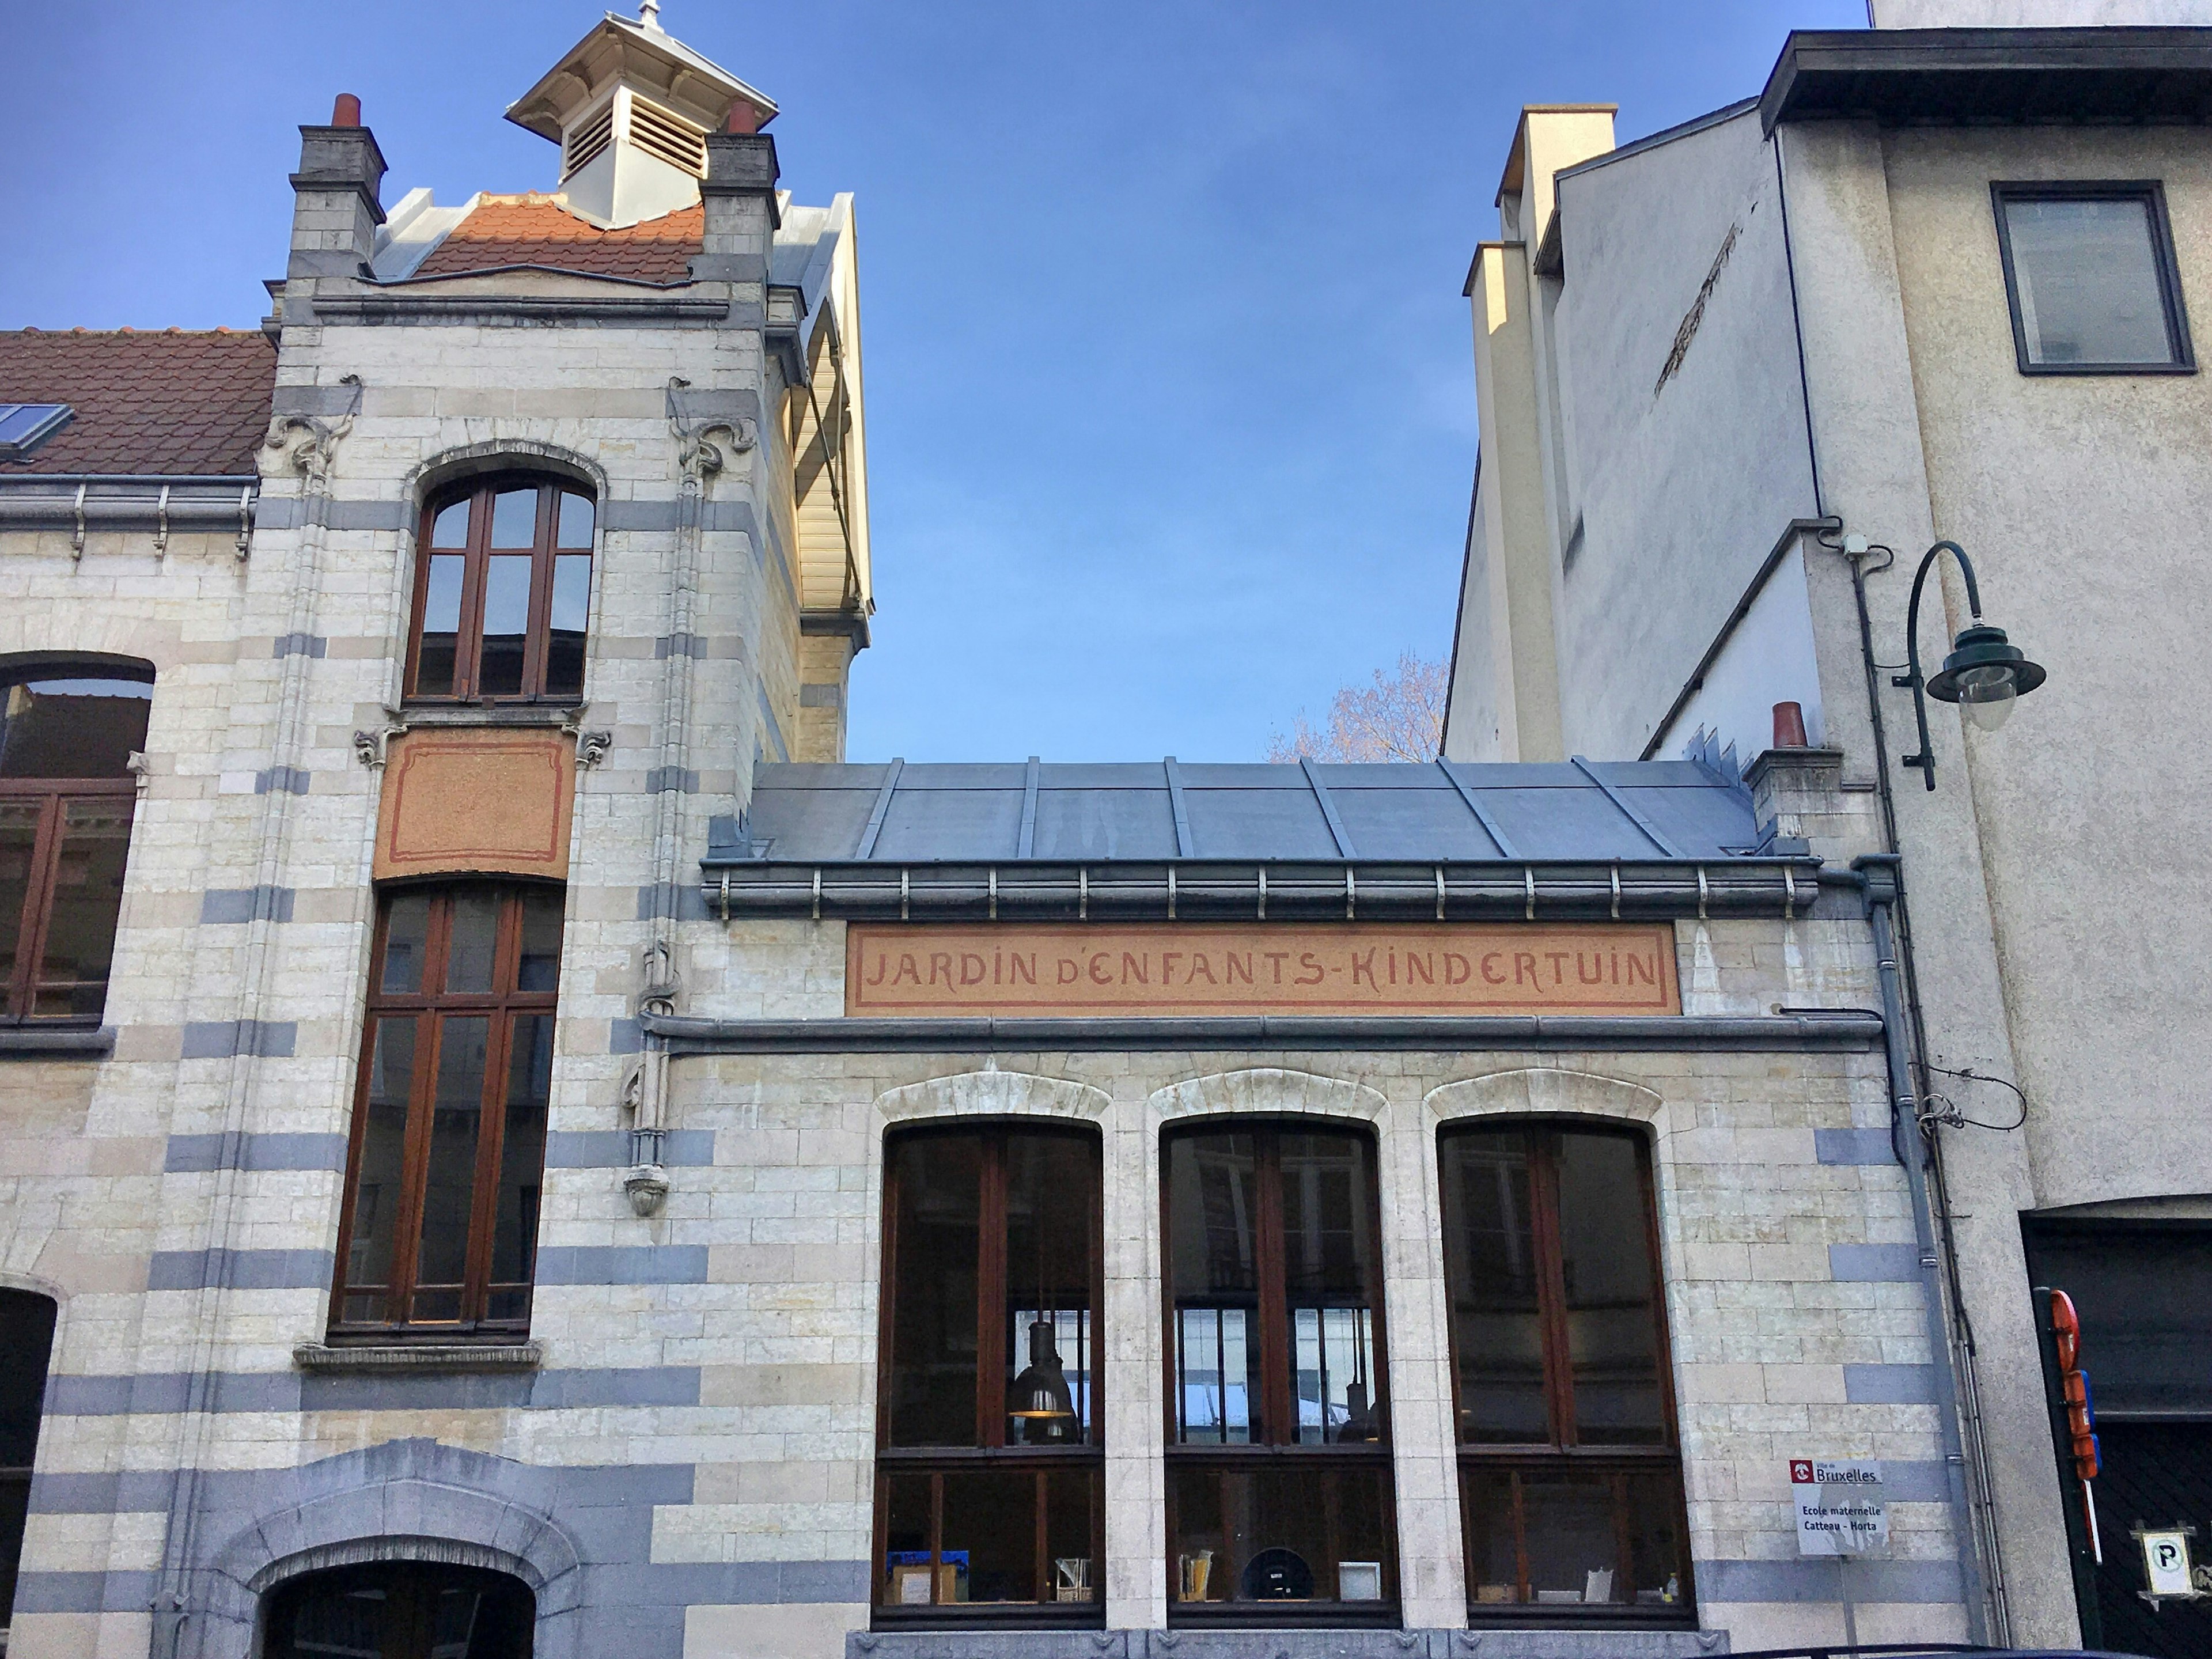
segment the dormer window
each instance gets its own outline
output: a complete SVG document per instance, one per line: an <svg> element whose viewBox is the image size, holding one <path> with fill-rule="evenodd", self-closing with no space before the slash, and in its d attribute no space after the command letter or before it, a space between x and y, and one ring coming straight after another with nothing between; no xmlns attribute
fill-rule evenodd
<svg viewBox="0 0 2212 1659"><path fill-rule="evenodd" d="M573 701L582 695L595 513L591 497L552 479L509 476L475 482L432 501L426 509L418 544L415 602L407 684L409 700L427 702Z"/></svg>

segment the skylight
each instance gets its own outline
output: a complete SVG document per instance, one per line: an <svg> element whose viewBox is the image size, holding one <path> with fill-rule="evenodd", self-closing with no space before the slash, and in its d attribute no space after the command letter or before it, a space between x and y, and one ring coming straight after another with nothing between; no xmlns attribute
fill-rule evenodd
<svg viewBox="0 0 2212 1659"><path fill-rule="evenodd" d="M71 420L74 410L66 404L32 404L0 402L0 459L20 459L27 458L42 443Z"/></svg>

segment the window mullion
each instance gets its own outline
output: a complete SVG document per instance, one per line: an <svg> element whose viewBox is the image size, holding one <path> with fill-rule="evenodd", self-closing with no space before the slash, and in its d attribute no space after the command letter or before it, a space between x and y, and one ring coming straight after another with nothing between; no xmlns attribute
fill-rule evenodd
<svg viewBox="0 0 2212 1659"><path fill-rule="evenodd" d="M1547 1407L1552 1416L1552 1437L1555 1444L1568 1448L1577 1443L1570 1336L1566 1318L1563 1253L1560 1241L1556 1135L1546 1130L1531 1136L1532 1217L1538 1255L1540 1316L1543 1335Z"/></svg>
<svg viewBox="0 0 2212 1659"><path fill-rule="evenodd" d="M561 495L558 486L541 485L533 544L531 593L526 624L522 691L525 697L534 698L544 695L545 661L549 646L554 554Z"/></svg>
<svg viewBox="0 0 2212 1659"><path fill-rule="evenodd" d="M992 1133L983 1139L979 1199L977 1315L976 1444L984 1447L1005 1446L1005 1317L1006 1297L1006 1144L1003 1133Z"/></svg>
<svg viewBox="0 0 2212 1659"><path fill-rule="evenodd" d="M489 571L489 547L495 489L486 486L471 496L467 546L455 659L454 693L457 699L473 702L478 699L483 594Z"/></svg>
<svg viewBox="0 0 2212 1659"><path fill-rule="evenodd" d="M1256 1267L1259 1273L1259 1338L1261 1346L1262 1409L1266 1415L1264 1443L1294 1443L1297 1430L1292 1417L1284 1252L1281 1166L1278 1133L1266 1129L1255 1135L1255 1164L1258 1204Z"/></svg>

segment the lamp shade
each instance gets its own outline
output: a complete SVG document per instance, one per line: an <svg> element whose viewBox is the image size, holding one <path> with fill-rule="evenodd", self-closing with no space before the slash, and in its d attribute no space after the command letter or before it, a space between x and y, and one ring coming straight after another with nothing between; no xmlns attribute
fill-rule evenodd
<svg viewBox="0 0 2212 1659"><path fill-rule="evenodd" d="M1028 1424L1032 1437L1041 1430L1055 1434L1073 1428L1075 1416L1072 1396L1056 1347L1054 1328L1051 1321L1038 1319L1030 1326L1030 1364L1016 1377L1007 1394L1008 1416Z"/></svg>
<svg viewBox="0 0 2212 1659"><path fill-rule="evenodd" d="M1978 623L1960 631L1940 672L1927 681L1927 693L1938 700L1961 705L1962 712L1981 729L1994 730L2008 718L2016 700L2040 686L2046 677L2045 670L2009 643L2003 629Z"/></svg>

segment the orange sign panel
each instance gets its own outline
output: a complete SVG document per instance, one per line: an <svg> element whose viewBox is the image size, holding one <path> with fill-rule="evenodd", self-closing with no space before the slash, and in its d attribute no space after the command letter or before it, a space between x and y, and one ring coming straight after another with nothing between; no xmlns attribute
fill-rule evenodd
<svg viewBox="0 0 2212 1659"><path fill-rule="evenodd" d="M915 925L854 923L848 927L847 1007L849 1016L992 1015L1041 1017L1221 1015L1674 1014L1680 1012L1673 929L1666 924L1287 924Z"/></svg>
<svg viewBox="0 0 2212 1659"><path fill-rule="evenodd" d="M390 742L373 872L377 879L434 873L507 873L567 878L570 818L574 793L574 741L562 732L428 728L396 736Z"/></svg>

